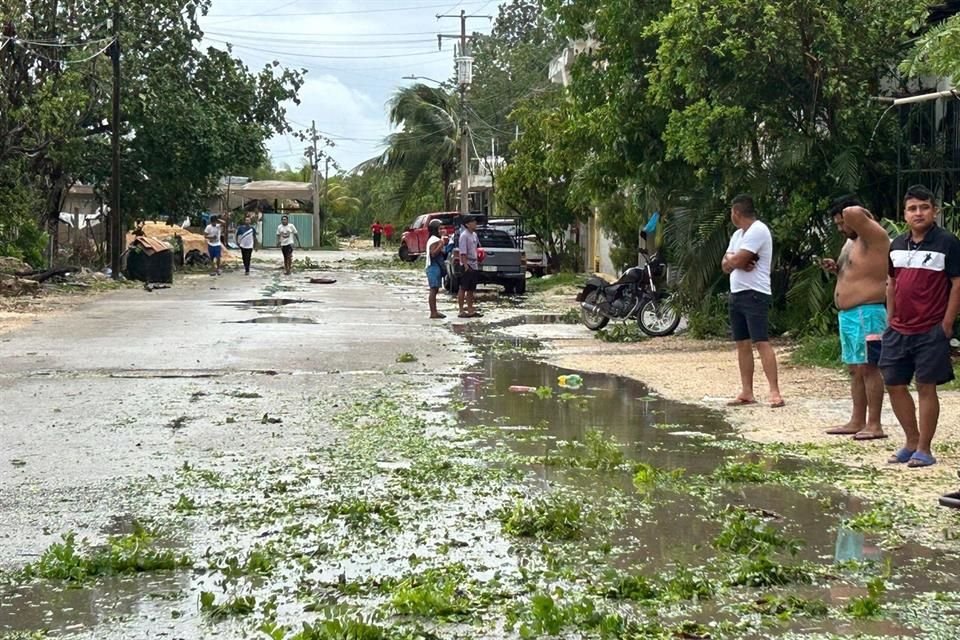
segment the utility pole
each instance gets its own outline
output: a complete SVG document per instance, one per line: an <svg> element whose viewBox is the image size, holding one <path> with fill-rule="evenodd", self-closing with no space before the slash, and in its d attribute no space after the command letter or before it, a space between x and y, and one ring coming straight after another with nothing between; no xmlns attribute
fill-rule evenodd
<svg viewBox="0 0 960 640"><path fill-rule="evenodd" d="M318 145L319 137L316 127L315 120L311 122L310 138L311 146L307 152L311 162L311 179L313 190L313 225L314 248L318 248L322 247L323 243L322 235L323 231L320 221L320 210L319 187L318 165L319 161L318 150Z"/></svg>
<svg viewBox="0 0 960 640"><path fill-rule="evenodd" d="M120 161L121 75L120 58L121 54L120 35L120 0L114 0L112 25L113 39L110 52L113 71L112 120L112 157L110 229L111 233L111 265L112 277L116 280L121 277L121 258L125 248L125 232L120 202Z"/></svg>
<svg viewBox="0 0 960 640"><path fill-rule="evenodd" d="M442 39L451 38L459 39L459 49L456 53L455 60L457 67L459 91L461 172L461 184L460 213L465 216L469 213L469 145L466 106L466 93L469 86L472 82L472 66L473 58L469 55L468 42L473 37L467 35L466 25L469 18L486 18L491 21L493 16L485 15L467 15L465 10L461 10L460 15L438 14L436 19L447 18L459 18L461 24L460 35L438 34L438 48L442 48Z"/></svg>
<svg viewBox="0 0 960 640"><path fill-rule="evenodd" d="M321 228L321 234L325 233L325 222L326 218L329 214L328 189L329 173L330 157L326 155L325 160L324 187L323 190L323 204L324 224Z"/></svg>

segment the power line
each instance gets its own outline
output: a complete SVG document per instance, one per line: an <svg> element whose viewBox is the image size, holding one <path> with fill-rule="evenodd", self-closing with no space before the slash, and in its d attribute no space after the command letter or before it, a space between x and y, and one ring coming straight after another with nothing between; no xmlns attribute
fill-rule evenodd
<svg viewBox="0 0 960 640"><path fill-rule="evenodd" d="M349 40L343 41L312 38L258 38L256 43L265 44L277 44L284 45L307 44L318 48L333 47L341 47L360 48L355 40ZM435 39L416 38L418 39L370 40L363 42L363 46L376 46L380 48L418 48L422 49L426 46L435 44ZM233 38L244 39L235 34L227 32L207 31L203 36L210 40L209 36L217 36L223 38Z"/></svg>
<svg viewBox="0 0 960 640"><path fill-rule="evenodd" d="M113 39L112 41L95 53L80 59L73 60L52 58L44 54L28 49L33 56L53 63L62 64L66 66L81 64L91 61L107 52L113 45Z"/></svg>
<svg viewBox="0 0 960 640"><path fill-rule="evenodd" d="M400 12L407 12L415 10L437 8L445 6L445 4L416 5L375 9L360 9L337 11L319 11L313 12L279 13L275 11L268 13L247 14L231 16L223 14L222 17L229 21L252 17L313 17L343 15L374 14ZM471 5L477 5L483 0L477 0L464 4ZM207 18L220 18L221 14L207 15ZM296 2L292 2L281 6L282 9Z"/></svg>
<svg viewBox="0 0 960 640"><path fill-rule="evenodd" d="M238 48L267 53L281 55L294 55L305 58L330 59L339 59L346 60L353 59L362 60L385 59L415 57L434 56L444 53L438 51L376 55L354 56L325 55L319 54L308 54L289 51L282 51L251 46L244 44L238 44L228 41L215 38L207 38L207 40Z"/></svg>
<svg viewBox="0 0 960 640"><path fill-rule="evenodd" d="M5 44L8 40L16 44L27 45L45 48L79 48L86 47L112 41L112 37L106 37L94 40L79 42L43 41L26 39L17 37L11 37L0 35L0 40Z"/></svg>
<svg viewBox="0 0 960 640"><path fill-rule="evenodd" d="M260 36L289 36L330 37L361 38L391 36L433 36L432 41L435 37L435 31L415 32L371 32L365 33L337 32L333 33L315 32L262 31L258 30L228 29L230 34L240 34Z"/></svg>

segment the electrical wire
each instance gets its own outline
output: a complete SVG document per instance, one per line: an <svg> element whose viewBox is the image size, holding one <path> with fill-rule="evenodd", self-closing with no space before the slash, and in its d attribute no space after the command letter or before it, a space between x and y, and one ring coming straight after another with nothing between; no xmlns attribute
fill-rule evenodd
<svg viewBox="0 0 960 640"><path fill-rule="evenodd" d="M232 42L215 38L205 38L209 41L231 46L237 48L266 53L281 55L294 55L305 58L348 60L362 60L385 59L415 57L434 56L445 53L440 51L389 54L361 56L344 56L300 53L291 51L282 51L251 46L244 44L239 44Z"/></svg>
<svg viewBox="0 0 960 640"><path fill-rule="evenodd" d="M358 38L379 37L406 36L433 36L431 41L436 42L436 31L404 32L386 32L364 33L336 32L337 33L314 32L270 31L235 29L229 29L229 34L242 34L258 36L279 36L338 37L354 39Z"/></svg>
<svg viewBox="0 0 960 640"><path fill-rule="evenodd" d="M347 15L361 15L400 12L407 12L415 10L437 8L445 6L445 4L438 4L418 5L373 9L359 9L336 11L329 11L286 13L279 13L275 11L268 13L247 14L232 16L223 15L224 20L220 23L246 18L255 17L313 17ZM207 15L208 19L217 19L222 15ZM478 4L483 0L477 0L464 4L473 5ZM282 9L296 2L292 2L281 6Z"/></svg>
<svg viewBox="0 0 960 640"><path fill-rule="evenodd" d="M113 39L107 45L95 53L86 57L76 60L50 58L50 57L32 50L30 51L32 55L41 59L66 66L70 66L85 63L93 60L107 52L113 44Z"/></svg>
<svg viewBox="0 0 960 640"><path fill-rule="evenodd" d="M334 41L301 38L271 39L272 40L257 39L255 44L264 45L308 45L314 48L348 48L355 49L360 48L356 41ZM366 41L362 45L384 49L417 49L422 50L432 44L435 48L436 39L421 39L370 41ZM229 39L226 41L251 41L245 37L238 37L236 34L208 31L203 35L207 39L214 39L210 36Z"/></svg>
<svg viewBox="0 0 960 640"><path fill-rule="evenodd" d="M113 37L106 37L95 40L80 42L67 42L41 41L25 39L17 37L11 37L0 35L0 40L5 41L12 41L16 44L20 44L46 48L76 48L87 47L93 45L98 45L104 42L112 42Z"/></svg>

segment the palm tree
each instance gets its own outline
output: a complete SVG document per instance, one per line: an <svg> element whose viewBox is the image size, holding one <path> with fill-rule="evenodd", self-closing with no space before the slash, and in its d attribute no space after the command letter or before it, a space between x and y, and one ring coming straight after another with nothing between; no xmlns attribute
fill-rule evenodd
<svg viewBox="0 0 960 640"><path fill-rule="evenodd" d="M381 156L372 160L373 164L399 173L402 177L397 194L402 208L410 196L414 194L414 185L434 171L438 171L443 188L444 210L450 210L452 199L451 185L457 170L457 152L459 144L460 121L456 105L456 94L422 84L416 84L398 90L389 103L389 117L392 124L402 129L387 138L388 148Z"/></svg>
<svg viewBox="0 0 960 640"><path fill-rule="evenodd" d="M338 180L331 180L326 190L324 199L329 216L331 226L335 227L342 234L355 234L361 231L361 224L358 218L362 208L362 201L351 195L347 186Z"/></svg>

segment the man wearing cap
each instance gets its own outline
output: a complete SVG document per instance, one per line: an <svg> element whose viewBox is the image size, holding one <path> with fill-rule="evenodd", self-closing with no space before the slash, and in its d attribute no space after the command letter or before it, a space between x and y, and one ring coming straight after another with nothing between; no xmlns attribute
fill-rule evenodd
<svg viewBox="0 0 960 640"><path fill-rule="evenodd" d="M472 318L482 316L474 307L474 296L478 282L479 272L478 250L479 246L479 240L476 232L477 220L473 215L465 217L464 226L460 233L458 245L460 262L463 270L460 279L458 294L459 318Z"/></svg>

